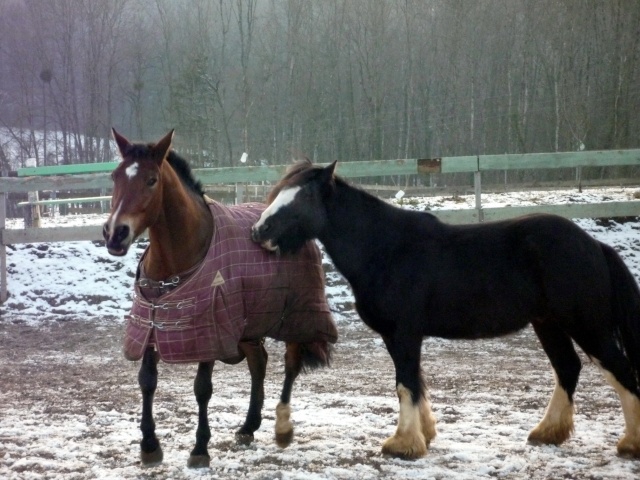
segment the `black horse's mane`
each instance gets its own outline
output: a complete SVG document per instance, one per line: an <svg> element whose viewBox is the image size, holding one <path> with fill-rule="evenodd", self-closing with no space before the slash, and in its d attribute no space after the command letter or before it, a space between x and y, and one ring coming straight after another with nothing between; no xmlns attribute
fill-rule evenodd
<svg viewBox="0 0 640 480"><path fill-rule="evenodd" d="M285 174L282 178L273 188L270 192L267 199L267 204L270 204L277 196L282 189L289 185L296 184L303 184L318 172L322 170L322 167L314 165L307 158L296 162L287 168Z"/></svg>
<svg viewBox="0 0 640 480"><path fill-rule="evenodd" d="M285 175L282 178L273 188L269 194L267 202L269 204L276 198L279 192L288 186L305 184L320 172L324 170L324 167L312 164L307 158L296 162L286 169ZM334 175L333 180L334 184L340 187L346 187L351 191L358 194L369 207L374 206L381 206L386 207L391 205L372 194L357 186L350 183L338 175ZM432 215L426 212L419 212L421 217L432 217ZM406 210L400 210L405 214L413 215L417 212ZM395 211L400 209L394 206Z"/></svg>

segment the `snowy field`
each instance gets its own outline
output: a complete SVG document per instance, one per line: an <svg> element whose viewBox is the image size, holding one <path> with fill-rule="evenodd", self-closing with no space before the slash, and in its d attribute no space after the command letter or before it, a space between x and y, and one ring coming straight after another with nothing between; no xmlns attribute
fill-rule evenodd
<svg viewBox="0 0 640 480"><path fill-rule="evenodd" d="M422 360L439 430L427 456L414 462L382 457L380 443L394 432L398 413L393 366L380 339L361 323L354 311L349 288L326 258L327 291L341 334L332 368L299 377L292 400L295 440L286 450L279 449L273 441L274 413L283 377L282 344L267 341L270 356L263 423L252 446L236 446L233 435L244 419L249 397L247 364L232 366L217 364L214 373L214 394L209 409L212 434L209 451L212 458L210 469L190 471L185 465L195 437L196 405L191 388L196 366L161 365L154 415L166 459L161 466L145 469L138 465L140 398L136 379L138 364L126 361L121 354L122 316L130 307L133 274L143 243L124 259L111 257L97 241L17 245L8 249L10 299L0 307L0 479L145 479L149 478L350 479L474 479L478 478L575 479L640 479L640 462L617 457L615 446L625 427L617 396L586 357L576 397L576 432L563 446L534 447L525 443L529 431L541 418L553 388L553 376L547 360L530 328L502 339L474 341L425 340ZM632 200L637 188L483 195L484 207L552 203ZM595 237L616 247L636 277L640 280L640 220L624 222L581 220L576 222ZM470 208L473 197L458 196L403 200L406 209ZM99 228L106 216L44 217L42 226L92 224ZM22 221L14 221L9 227L22 229Z"/></svg>

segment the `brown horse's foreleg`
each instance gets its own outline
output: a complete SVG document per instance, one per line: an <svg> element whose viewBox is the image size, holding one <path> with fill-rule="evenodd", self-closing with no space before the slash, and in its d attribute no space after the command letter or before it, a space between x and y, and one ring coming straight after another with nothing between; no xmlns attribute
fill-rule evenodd
<svg viewBox="0 0 640 480"><path fill-rule="evenodd" d="M260 427L262 419L262 411L264 400L264 381L266 374L268 355L261 340L254 341L242 342L238 345L241 351L246 357L251 377L251 394L249 407L244 425L240 428L236 434L236 439L239 444L248 444L252 442L254 438L254 432Z"/></svg>
<svg viewBox="0 0 640 480"><path fill-rule="evenodd" d="M290 402L293 385L303 366L302 345L297 343L287 343L285 357L285 379L281 396L280 401L276 409L275 439L277 444L282 448L287 447L291 442L293 438L293 426L290 420L291 409Z"/></svg>
<svg viewBox="0 0 640 480"><path fill-rule="evenodd" d="M211 398L213 389L211 378L214 366L214 362L201 362L198 366L198 370L194 382L194 391L198 407L198 425L196 433L196 442L188 460L188 468L208 468L210 463L210 459L207 448L211 435L208 419L208 405Z"/></svg>
<svg viewBox="0 0 640 480"><path fill-rule="evenodd" d="M141 461L144 466L151 466L162 462L163 458L163 454L158 440L155 434L155 423L153 419L152 411L154 395L157 385L157 375L158 377L157 365L159 358L153 347L148 347L144 354L139 372L138 379L139 384L142 394L142 417L140 427L143 437L141 443Z"/></svg>

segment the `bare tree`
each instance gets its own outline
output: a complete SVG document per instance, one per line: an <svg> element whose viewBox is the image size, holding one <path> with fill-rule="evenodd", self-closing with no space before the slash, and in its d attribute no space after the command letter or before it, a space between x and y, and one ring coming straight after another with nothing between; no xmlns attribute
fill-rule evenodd
<svg viewBox="0 0 640 480"><path fill-rule="evenodd" d="M244 151L255 161L284 162L290 154L321 160L448 156L493 153L635 147L640 143L640 28L640 3L626 0L541 1L513 0L382 0L327 0L319 3L302 0L193 0L185 3L168 0L16 0L0 3L0 125L10 127L23 159L31 157L44 161L94 161L108 158L108 129L114 123L125 125L138 137L152 137L171 127L179 129L176 144L198 165L233 165ZM469 176L459 175L452 180L466 183ZM530 172L517 175L535 181Z"/></svg>

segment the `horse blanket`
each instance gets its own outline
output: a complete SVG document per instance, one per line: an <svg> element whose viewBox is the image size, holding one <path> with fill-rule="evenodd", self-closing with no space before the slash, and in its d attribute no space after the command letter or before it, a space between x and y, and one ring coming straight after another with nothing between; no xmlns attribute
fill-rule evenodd
<svg viewBox="0 0 640 480"><path fill-rule="evenodd" d="M133 305L127 320L124 343L124 354L127 359L136 360L140 359L148 345L154 345L162 360L169 363L227 360L239 357L238 343L243 340L255 340L266 336L282 341L304 343L323 341L334 343L337 339L337 330L325 298L324 277L319 249L314 242L309 242L297 255L276 255L265 250L250 240L250 229L266 206L261 204L248 204L228 207L210 199L209 205L215 224L212 240L206 257L186 280L173 289L156 297L146 295L137 281L134 292ZM144 274L141 270L143 255L138 266L137 278Z"/></svg>

